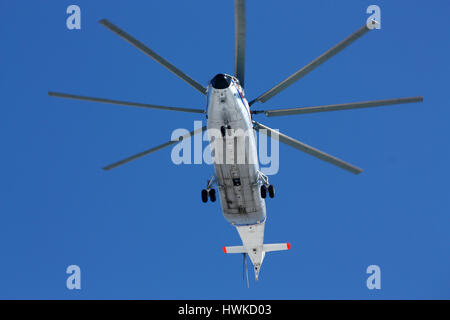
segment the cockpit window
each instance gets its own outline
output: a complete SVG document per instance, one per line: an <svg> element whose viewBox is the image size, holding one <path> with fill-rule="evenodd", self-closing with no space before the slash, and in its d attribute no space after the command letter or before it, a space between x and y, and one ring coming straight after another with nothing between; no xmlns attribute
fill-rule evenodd
<svg viewBox="0 0 450 320"><path fill-rule="evenodd" d="M218 89L224 89L228 88L231 82L231 80L229 76L224 74L217 74L210 82L213 88Z"/></svg>

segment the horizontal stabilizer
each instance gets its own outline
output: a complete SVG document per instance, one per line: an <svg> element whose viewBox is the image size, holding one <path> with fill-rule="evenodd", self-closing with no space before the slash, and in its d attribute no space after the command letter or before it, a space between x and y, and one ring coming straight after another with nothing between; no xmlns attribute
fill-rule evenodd
<svg viewBox="0 0 450 320"><path fill-rule="evenodd" d="M247 250L243 247L245 246L231 246L227 247L223 247L224 254L225 253L247 253Z"/></svg>
<svg viewBox="0 0 450 320"><path fill-rule="evenodd" d="M264 244L262 250L264 252L281 251L286 250L290 250L292 244L288 243L277 243L275 244ZM227 247L223 247L224 254L225 253L246 253L249 251L243 246L229 246Z"/></svg>
<svg viewBox="0 0 450 320"><path fill-rule="evenodd" d="M281 251L284 250L290 250L291 246L291 244L289 243L279 243L275 244L264 244L263 247L263 252Z"/></svg>

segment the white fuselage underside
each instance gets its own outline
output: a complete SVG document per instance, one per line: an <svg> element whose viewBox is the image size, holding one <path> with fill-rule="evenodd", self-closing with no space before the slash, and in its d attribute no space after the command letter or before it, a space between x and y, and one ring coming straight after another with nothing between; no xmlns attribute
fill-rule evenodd
<svg viewBox="0 0 450 320"><path fill-rule="evenodd" d="M259 166L255 135L253 128L248 104L244 97L242 92L233 80L227 89L216 89L211 86L208 87L208 102L207 109L208 119L207 124L213 153L215 173L222 209L225 219L234 225L250 225L262 223L266 218L265 200L261 198L258 177ZM226 130L226 138L210 132L220 133L221 127L230 128ZM238 134L246 131L248 135L247 139Z"/></svg>

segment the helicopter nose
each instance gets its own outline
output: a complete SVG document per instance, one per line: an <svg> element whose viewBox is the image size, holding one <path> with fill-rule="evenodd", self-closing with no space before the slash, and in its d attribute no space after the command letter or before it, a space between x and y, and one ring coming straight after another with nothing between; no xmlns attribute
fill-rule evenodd
<svg viewBox="0 0 450 320"><path fill-rule="evenodd" d="M218 74L211 80L211 84L213 88L218 89L225 89L229 87L231 82L230 79L230 78L223 74Z"/></svg>

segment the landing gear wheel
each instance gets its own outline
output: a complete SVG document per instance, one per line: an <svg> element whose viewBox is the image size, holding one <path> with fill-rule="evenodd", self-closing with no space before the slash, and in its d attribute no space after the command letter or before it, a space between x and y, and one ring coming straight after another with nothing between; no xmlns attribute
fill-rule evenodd
<svg viewBox="0 0 450 320"><path fill-rule="evenodd" d="M201 192L201 194L202 202L206 203L208 200L208 194L207 190L203 189Z"/></svg>
<svg viewBox="0 0 450 320"><path fill-rule="evenodd" d="M225 126L221 126L220 129L223 139L226 135L226 130Z"/></svg>
<svg viewBox="0 0 450 320"><path fill-rule="evenodd" d="M261 196L264 200L265 199L267 194L267 189L265 185L262 185L260 190Z"/></svg>
<svg viewBox="0 0 450 320"><path fill-rule="evenodd" d="M269 185L268 189L269 195L270 198L274 198L275 194L275 191L273 185Z"/></svg>
<svg viewBox="0 0 450 320"><path fill-rule="evenodd" d="M216 200L216 193L215 189L211 189L210 191L209 189L209 197L211 201L211 202L215 202Z"/></svg>

